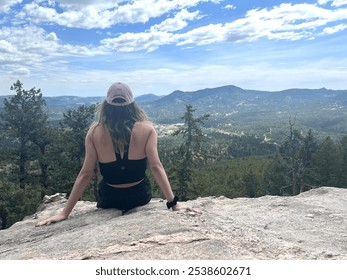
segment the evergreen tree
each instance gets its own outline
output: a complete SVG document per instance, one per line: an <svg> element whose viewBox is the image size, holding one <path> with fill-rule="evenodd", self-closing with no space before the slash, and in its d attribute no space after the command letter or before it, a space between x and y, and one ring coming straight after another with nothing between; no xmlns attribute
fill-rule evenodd
<svg viewBox="0 0 347 280"><path fill-rule="evenodd" d="M24 90L22 82L18 81L9 88L17 93L10 98L4 99L4 108L0 115L2 122L4 136L12 142L11 147L8 147L9 153L15 161L13 166L15 166L13 179L18 182L20 187L23 189L28 182L29 178L27 170L27 163L31 160L32 150L35 149L35 144L41 146L41 152L48 143L45 137L44 131L47 126L47 115L44 111L45 102L42 96L41 90L33 88L29 90Z"/></svg>
<svg viewBox="0 0 347 280"><path fill-rule="evenodd" d="M254 172L252 168L248 167L245 174L244 174L242 178L244 193L247 197L251 197L252 198L256 197L257 191L259 187L255 172Z"/></svg>
<svg viewBox="0 0 347 280"><path fill-rule="evenodd" d="M88 106L82 105L75 109L70 109L65 113L63 113L63 121L61 124L62 128L68 128L65 130L67 138L74 143L74 149L71 150L71 156L75 159L81 164L85 153L85 137L89 127L93 119L95 111L95 105Z"/></svg>
<svg viewBox="0 0 347 280"><path fill-rule="evenodd" d="M178 195L182 200L186 200L188 197L188 191L189 185L192 179L192 170L193 166L198 164L204 162L205 158L205 154L204 150L202 146L203 136L201 125L203 125L205 120L207 120L210 114L208 114L195 118L194 115L195 110L191 104L186 105L186 112L182 118L184 121L184 125L174 132L173 135L182 135L183 141L178 151L179 159L177 163L175 163L174 172L176 176L178 185Z"/></svg>
<svg viewBox="0 0 347 280"><path fill-rule="evenodd" d="M274 158L270 165L265 172L265 187L264 185L265 190L265 194L272 195L288 195L287 189L286 186L290 185L290 179L288 175L287 177L287 170L283 161L282 157L280 154L276 154Z"/></svg>
<svg viewBox="0 0 347 280"><path fill-rule="evenodd" d="M28 188L27 186L23 189L17 184L12 183L0 178L0 230L8 228L16 222L23 219L26 216L35 212L38 206L41 201L41 194L40 189L36 188Z"/></svg>
<svg viewBox="0 0 347 280"><path fill-rule="evenodd" d="M330 137L326 137L317 147L317 151L315 152L313 160L315 169L318 175L318 179L321 185L330 186L338 186L341 162L339 152L336 144Z"/></svg>
<svg viewBox="0 0 347 280"><path fill-rule="evenodd" d="M302 138L301 147L299 151L300 160L299 171L298 171L300 186L300 193L305 191L314 187L313 184L315 184L317 176L312 167L312 159L317 147L317 140L314 136L311 129L310 129L306 136Z"/></svg>
<svg viewBox="0 0 347 280"><path fill-rule="evenodd" d="M34 212L41 200L44 190L36 185L40 180L42 187L46 186L46 168L41 156L44 152L46 147L50 142L45 132L48 126L46 113L44 112L45 102L42 96L41 90L33 88L29 90L24 90L22 82L18 81L12 85L10 89L16 92L13 96L4 99L4 107L0 114L1 126L1 158L7 163L1 172L0 187L0 228L7 228L17 221L23 219L23 217Z"/></svg>
<svg viewBox="0 0 347 280"><path fill-rule="evenodd" d="M298 176L297 176L299 168L299 156L298 152L301 147L301 142L303 138L298 130L294 128L295 122L289 120L289 133L286 137L286 140L282 144L280 148L279 152L281 156L281 162L285 167L287 171L287 175L290 179L290 184L282 187L285 188L290 187L292 195L295 195L299 193L298 186Z"/></svg>
<svg viewBox="0 0 347 280"><path fill-rule="evenodd" d="M289 184L281 187L283 190L289 187L291 188L291 194L296 195L304 191L313 187L312 183L314 180L314 174L311 167L311 163L313 155L316 149L316 140L311 130L307 134L306 136L298 130L294 128L295 122L289 121L289 133L279 149L280 158L277 158L284 167L285 172L282 176L289 177Z"/></svg>
<svg viewBox="0 0 347 280"><path fill-rule="evenodd" d="M346 188L347 188L347 136L345 136L341 139L339 147L339 153L341 157L341 164L339 180L339 186Z"/></svg>

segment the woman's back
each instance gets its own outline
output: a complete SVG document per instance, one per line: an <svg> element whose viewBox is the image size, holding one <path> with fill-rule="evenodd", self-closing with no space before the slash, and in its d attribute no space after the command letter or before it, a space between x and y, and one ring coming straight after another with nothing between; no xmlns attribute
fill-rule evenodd
<svg viewBox="0 0 347 280"><path fill-rule="evenodd" d="M145 121L142 122L136 122L132 130L131 135L128 151L128 160L135 160L142 159L147 157L146 150L146 145L150 134L153 129L152 123ZM93 130L91 136L94 145L97 153L98 161L102 163L107 163L111 162L116 161L116 157L115 150L111 134L102 124L98 124ZM123 157L123 154L120 156Z"/></svg>

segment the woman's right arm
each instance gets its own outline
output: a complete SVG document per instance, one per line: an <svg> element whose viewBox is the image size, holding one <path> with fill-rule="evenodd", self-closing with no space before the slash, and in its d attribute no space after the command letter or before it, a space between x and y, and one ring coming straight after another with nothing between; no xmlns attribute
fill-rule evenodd
<svg viewBox="0 0 347 280"><path fill-rule="evenodd" d="M94 174L94 171L97 159L97 155L96 150L93 143L91 129L87 134L85 141L86 151L84 162L82 167L76 179L70 195L66 204L64 208L61 212L56 215L52 217L37 223L36 226L48 225L52 223L58 222L68 218L69 215L79 199L88 185Z"/></svg>

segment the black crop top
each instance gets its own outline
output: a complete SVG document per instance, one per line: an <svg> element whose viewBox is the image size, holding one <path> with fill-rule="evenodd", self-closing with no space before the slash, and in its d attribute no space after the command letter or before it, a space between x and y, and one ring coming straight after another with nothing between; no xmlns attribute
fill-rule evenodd
<svg viewBox="0 0 347 280"><path fill-rule="evenodd" d="M136 182L140 181L145 178L145 174L147 167L147 158L132 160L128 160L128 151L126 151L123 158L121 158L120 154L116 153L116 161L111 162L107 163L103 163L99 162L100 172L104 179L105 183L112 184L124 184Z"/></svg>

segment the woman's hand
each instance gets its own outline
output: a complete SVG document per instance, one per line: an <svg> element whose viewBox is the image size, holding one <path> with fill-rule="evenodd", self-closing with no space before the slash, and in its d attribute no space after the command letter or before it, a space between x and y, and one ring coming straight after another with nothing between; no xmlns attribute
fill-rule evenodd
<svg viewBox="0 0 347 280"><path fill-rule="evenodd" d="M181 211L183 210L193 212L200 214L202 213L202 212L198 210L188 206L178 203L172 207L173 211Z"/></svg>
<svg viewBox="0 0 347 280"><path fill-rule="evenodd" d="M47 219L39 222L35 225L37 227L45 225L49 225L53 223L59 222L63 220L67 219L68 216L62 213L60 213Z"/></svg>

